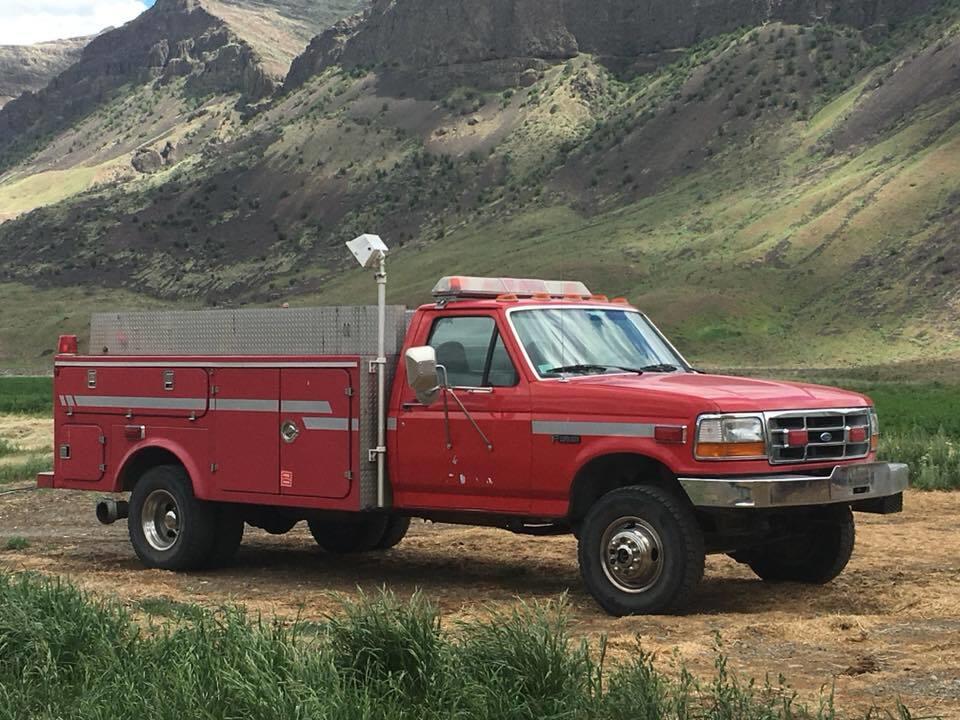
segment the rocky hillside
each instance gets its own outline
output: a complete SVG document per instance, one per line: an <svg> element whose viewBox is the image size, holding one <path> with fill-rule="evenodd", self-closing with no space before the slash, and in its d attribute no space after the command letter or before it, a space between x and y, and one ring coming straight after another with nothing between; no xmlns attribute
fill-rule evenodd
<svg viewBox="0 0 960 720"><path fill-rule="evenodd" d="M397 302L421 302L437 276L452 272L578 276L600 292L629 295L661 322L695 360L719 363L821 365L960 354L960 260L955 245L960 219L960 2L761 2L725 0L646 3L643 18L630 14L633 2L492 0L465 4L427 0L382 1L319 35L293 64L283 90L256 85L270 79L261 54L212 11L211 3L161 0L133 47L168 43L145 74L102 93L94 107L46 128L29 149L19 144L28 132L7 130L8 147L19 148L0 181L0 297L7 324L0 331L0 363L37 364L59 331L81 329L91 308L356 301L370 296L369 277L353 269L341 243L360 231L379 231L393 246L390 293ZM106 62L106 47L75 65L76 82L94 82L96 74L79 72L84 62ZM247 52L257 81L248 86L243 62L220 61ZM396 37L396 55L381 47ZM174 37L193 40L185 50Z"/></svg>
<svg viewBox="0 0 960 720"><path fill-rule="evenodd" d="M290 15L291 10L310 8L311 2L289 0L277 7L241 0L157 0L154 6L124 26L102 34L85 46L78 61L52 80L43 90L18 98L0 111L0 170L42 147L49 138L132 89L150 83L163 85L184 78L186 94L198 97L237 92L244 103L256 103L273 93L308 36L324 27L318 23L335 15L334 8L355 9L359 3L320 4L328 11L306 10Z"/></svg>
<svg viewBox="0 0 960 720"><path fill-rule="evenodd" d="M633 0L490 0L480 3L469 0L377 0L364 15L339 24L314 40L307 52L293 66L287 85L298 86L307 78L333 64L355 67L383 66L412 68L432 76L449 73L452 66L474 83L498 85L515 83L517 72L586 52L619 68L646 69L676 57L675 50L741 27L758 26L775 20L799 25L820 22L841 24L862 30L881 29L930 8L935 0L708 0L638 3Z"/></svg>
<svg viewBox="0 0 960 720"><path fill-rule="evenodd" d="M89 42L89 38L75 38L24 46L0 46L0 109L12 99L27 91L36 91L46 86L50 80L75 62L79 57L83 46Z"/></svg>

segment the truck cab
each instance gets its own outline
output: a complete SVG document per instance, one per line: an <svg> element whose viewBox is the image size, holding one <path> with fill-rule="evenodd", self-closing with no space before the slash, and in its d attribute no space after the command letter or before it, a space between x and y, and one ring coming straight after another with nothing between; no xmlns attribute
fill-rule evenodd
<svg viewBox="0 0 960 720"><path fill-rule="evenodd" d="M359 354L310 354L292 342L288 355L170 355L58 355L55 393L72 411L91 407L81 423L76 412L57 413L57 447L80 443L101 453L83 461L95 481L45 474L40 485L131 492L130 502L100 507L107 522L126 515L134 548L147 565L177 569L230 559L247 523L279 533L306 519L318 543L329 552L381 552L401 541L413 516L435 521L495 526L530 535L576 534L583 583L602 607L614 615L659 612L680 608L700 583L706 553L727 553L768 581L827 583L843 570L855 546L853 512L899 512L909 473L904 465L876 461L880 425L869 398L835 388L706 374L695 369L645 315L625 301L592 294L582 283L448 276L434 287L434 300L408 315L397 309L396 346L382 359L388 380L379 399L367 376L377 362ZM144 419L155 385L174 369L197 388L183 391L197 404L192 411L167 394L167 412ZM76 388L94 370L113 388L107 398ZM377 398L384 402L382 447L375 438ZM357 341L357 329L331 323L324 344L338 331ZM376 461L385 468L378 492L369 468ZM191 342L208 352L212 345L194 328ZM190 430L196 440L187 447L180 441ZM117 431L116 407L126 419ZM116 328L105 342L118 343Z"/></svg>

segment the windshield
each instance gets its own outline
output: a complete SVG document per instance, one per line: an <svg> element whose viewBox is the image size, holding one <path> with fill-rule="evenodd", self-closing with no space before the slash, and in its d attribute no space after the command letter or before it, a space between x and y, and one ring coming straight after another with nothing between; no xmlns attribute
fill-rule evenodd
<svg viewBox="0 0 960 720"><path fill-rule="evenodd" d="M511 313L510 317L519 339L538 374L543 377L557 377L569 374L590 374L612 372L667 372L686 369L685 363L669 346L642 315L633 311L602 308L572 308L562 308L521 310Z"/></svg>

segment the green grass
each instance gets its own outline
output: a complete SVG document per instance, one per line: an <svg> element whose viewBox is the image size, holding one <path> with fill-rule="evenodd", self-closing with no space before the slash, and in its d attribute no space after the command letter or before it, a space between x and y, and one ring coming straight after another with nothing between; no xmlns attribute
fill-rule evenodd
<svg viewBox="0 0 960 720"><path fill-rule="evenodd" d="M0 377L0 414L23 413L48 415L52 414L52 377ZM0 444L0 456L4 455Z"/></svg>
<svg viewBox="0 0 960 720"><path fill-rule="evenodd" d="M30 544L29 541L22 537L19 536L9 537L4 546L7 551L19 551L28 548Z"/></svg>
<svg viewBox="0 0 960 720"><path fill-rule="evenodd" d="M0 437L0 458L20 453L21 449L3 437Z"/></svg>
<svg viewBox="0 0 960 720"><path fill-rule="evenodd" d="M562 607L521 607L442 631L437 609L418 596L405 603L387 594L346 604L342 614L322 624L321 633L301 633L302 625L253 620L237 609L195 613L195 621L143 627L116 603L96 600L66 584L22 576L0 576L0 720L47 719L95 720L125 717L179 720L184 717L277 719L497 719L596 718L642 720L794 720L838 717L829 695L814 709L803 708L784 684L745 682L731 672L718 648L715 677L701 684L685 670L677 681L663 675L639 645L626 663L606 660L604 643L594 646L572 640ZM892 709L901 718L909 717L908 710L891 700ZM893 717L873 709L866 717Z"/></svg>
<svg viewBox="0 0 960 720"><path fill-rule="evenodd" d="M878 411L881 425L880 459L908 463L911 467L911 483L913 487L926 490L960 490L960 387L938 383L883 383L855 384L846 385L871 397Z"/></svg>
<svg viewBox="0 0 960 720"><path fill-rule="evenodd" d="M37 473L50 471L52 467L52 459L49 453L31 455L21 461L0 465L0 485L31 480L35 480Z"/></svg>

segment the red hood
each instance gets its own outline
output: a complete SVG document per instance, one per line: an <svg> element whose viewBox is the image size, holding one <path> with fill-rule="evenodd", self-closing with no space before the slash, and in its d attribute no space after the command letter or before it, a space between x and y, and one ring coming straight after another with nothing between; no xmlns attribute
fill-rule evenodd
<svg viewBox="0 0 960 720"><path fill-rule="evenodd" d="M644 395L645 404L649 403L665 415L681 414L685 410L697 412L742 412L864 407L870 405L869 399L860 394L834 388L810 384L693 373L677 373L671 374L647 373L641 376L630 375L596 376L574 379L567 383L541 383L545 391L548 384L554 386L545 395L569 396L572 391L581 396L592 395L598 399L611 396L618 398L620 411L631 412L622 405L625 394L638 399Z"/></svg>

